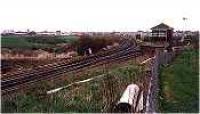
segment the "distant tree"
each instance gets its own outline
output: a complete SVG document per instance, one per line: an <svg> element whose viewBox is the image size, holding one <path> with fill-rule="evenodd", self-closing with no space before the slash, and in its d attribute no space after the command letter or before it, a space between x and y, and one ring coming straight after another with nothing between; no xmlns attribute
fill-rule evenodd
<svg viewBox="0 0 200 114"><path fill-rule="evenodd" d="M95 38L97 39L93 39L93 41L91 45L91 49L92 49L94 53L98 52L99 50L105 47L106 47L106 43L107 43L105 39L103 38Z"/></svg>
<svg viewBox="0 0 200 114"><path fill-rule="evenodd" d="M88 51L89 48L93 50L91 51L94 53L96 53L103 48L104 48L108 45L112 45L114 42L118 42L119 40L119 38L111 36L103 36L99 35L91 36L87 35L84 35L80 36L79 40L78 40L72 44L72 47L77 47L77 51L79 55L84 55L85 52Z"/></svg>
<svg viewBox="0 0 200 114"><path fill-rule="evenodd" d="M78 54L83 55L84 55L85 51L89 49L90 47L91 49L92 40L93 39L88 36L90 35L82 35L77 43L77 50Z"/></svg>
<svg viewBox="0 0 200 114"><path fill-rule="evenodd" d="M27 34L30 35L33 36L31 35L36 35L36 32L34 31L32 31Z"/></svg>

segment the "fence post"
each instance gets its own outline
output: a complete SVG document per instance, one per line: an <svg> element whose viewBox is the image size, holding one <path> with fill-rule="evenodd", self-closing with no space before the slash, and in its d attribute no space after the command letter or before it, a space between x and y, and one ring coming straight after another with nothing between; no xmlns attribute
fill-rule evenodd
<svg viewBox="0 0 200 114"><path fill-rule="evenodd" d="M154 60L152 61L151 74L151 78L149 84L149 89L147 97L146 108L146 112L149 113L155 112L158 111L158 91L159 93L158 88L159 90L158 85L158 73L160 62L163 62L159 60L161 58L160 51L158 50L156 50L156 54Z"/></svg>

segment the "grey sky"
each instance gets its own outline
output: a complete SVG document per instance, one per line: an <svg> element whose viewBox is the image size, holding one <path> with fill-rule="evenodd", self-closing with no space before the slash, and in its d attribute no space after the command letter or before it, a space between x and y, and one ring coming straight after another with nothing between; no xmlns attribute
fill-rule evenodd
<svg viewBox="0 0 200 114"><path fill-rule="evenodd" d="M1 31L5 29L25 30L28 29L39 31L45 30L56 31L54 30L71 31L128 31L147 30L151 27L162 22L170 25L176 29L189 29L196 30L200 29L200 21L199 13L200 9L198 0L1 0L0 3L1 4L0 11L0 27ZM184 24L182 17L187 17L188 19Z"/></svg>

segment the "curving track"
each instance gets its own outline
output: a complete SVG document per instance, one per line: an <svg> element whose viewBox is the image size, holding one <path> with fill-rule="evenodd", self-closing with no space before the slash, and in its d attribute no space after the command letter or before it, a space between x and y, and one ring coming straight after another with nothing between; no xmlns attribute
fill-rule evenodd
<svg viewBox="0 0 200 114"><path fill-rule="evenodd" d="M23 87L24 89L23 85L26 85L30 83L34 83L38 82L42 80L46 80L59 77L60 76L65 73L78 70L82 68L90 66L107 62L113 61L130 58L131 57L135 57L141 55L141 51L139 47L137 47L134 43L129 41L124 41L126 42L122 42L119 47L114 48L110 50L86 57L70 62L63 62L40 66L32 70L16 72L11 74L5 74L7 75L2 77L9 77L7 78L2 78L1 83L1 87L2 93L3 95L9 92L15 91Z"/></svg>

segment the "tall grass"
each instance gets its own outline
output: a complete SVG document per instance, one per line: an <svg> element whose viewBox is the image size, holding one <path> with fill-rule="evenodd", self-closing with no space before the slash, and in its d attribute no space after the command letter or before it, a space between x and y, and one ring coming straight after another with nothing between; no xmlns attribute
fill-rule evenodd
<svg viewBox="0 0 200 114"><path fill-rule="evenodd" d="M138 77L140 72L138 70L138 66L128 65L128 66L119 68L120 67L117 67L107 71L105 76L102 78L88 82L72 86L66 89L54 94L49 95L45 95L39 94L39 91L31 92L25 94L21 96L21 95L16 96L12 98L6 97L7 98L2 100L2 112L58 112L112 112L112 110L114 106L117 102L121 96L127 85L131 83L135 83L139 77ZM45 90L45 84L44 87L42 90Z"/></svg>

